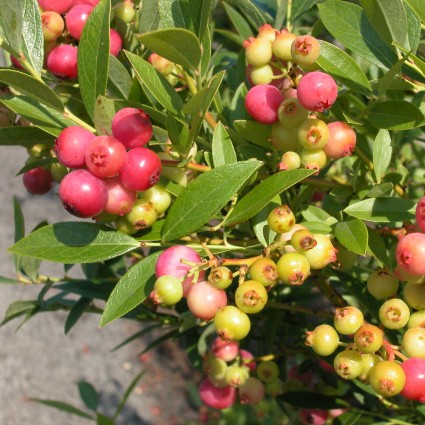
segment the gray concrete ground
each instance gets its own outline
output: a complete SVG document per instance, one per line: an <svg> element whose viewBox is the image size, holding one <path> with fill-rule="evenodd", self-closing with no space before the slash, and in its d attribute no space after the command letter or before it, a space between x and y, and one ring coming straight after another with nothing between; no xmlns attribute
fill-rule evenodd
<svg viewBox="0 0 425 425"><path fill-rule="evenodd" d="M32 402L29 398L54 399L64 401L84 410L85 408L78 395L77 380L87 380L99 390L101 402L99 410L106 414L112 414L121 394L139 371L146 368L147 373L129 399L119 424L136 425L185 424L195 413L188 400L187 387L188 378L193 373L184 355L170 343L161 351L138 359L137 355L147 343L139 340L111 354L111 349L139 329L136 324L123 320L119 320L98 330L99 315L86 316L65 336L63 331L66 313L56 312L36 316L16 331L19 320L12 321L0 328L0 425L54 425L83 425L91 422ZM41 196L28 195L23 187L21 177L14 177L27 158L24 148L0 147L0 276L14 277L13 257L6 250L13 242L14 234L13 211L13 196L16 195L24 211L27 232L43 220L51 222L74 220L62 207L55 193ZM41 288L32 286L10 285L0 284L0 322L10 303L17 300L34 299ZM61 276L62 265L43 263L41 271L47 274Z"/></svg>

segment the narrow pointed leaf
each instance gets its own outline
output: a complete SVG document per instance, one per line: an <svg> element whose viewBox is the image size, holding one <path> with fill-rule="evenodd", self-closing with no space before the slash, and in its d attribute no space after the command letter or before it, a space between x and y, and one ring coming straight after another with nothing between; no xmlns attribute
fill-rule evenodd
<svg viewBox="0 0 425 425"><path fill-rule="evenodd" d="M36 127L25 127L16 126L12 127L8 127L0 128L0 146L15 146L30 147L38 143L45 144L53 146L54 136Z"/></svg>
<svg viewBox="0 0 425 425"><path fill-rule="evenodd" d="M258 29L262 25L266 23L264 16L260 12L256 6L255 6L253 1L247 0L225 0L230 4L235 7L236 7L242 12L245 17L251 24L254 28Z"/></svg>
<svg viewBox="0 0 425 425"><path fill-rule="evenodd" d="M247 140L257 145L267 148L271 149L272 147L270 140L271 130L271 126L262 124L254 121L244 120L237 120L233 122L236 132Z"/></svg>
<svg viewBox="0 0 425 425"><path fill-rule="evenodd" d="M151 64L138 56L130 52L125 52L129 60L135 71L138 78L143 85L164 108L178 116L182 116L183 103L181 99L175 91L175 90L162 75L155 70Z"/></svg>
<svg viewBox="0 0 425 425"><path fill-rule="evenodd" d="M423 23L425 23L425 10L423 2L423 0L405 0L420 18Z"/></svg>
<svg viewBox="0 0 425 425"><path fill-rule="evenodd" d="M253 159L248 161L225 165L204 173L182 191L181 195L176 199L168 213L162 232L163 241L170 241L189 234L208 222L220 209L224 207L250 177L263 164L259 161Z"/></svg>
<svg viewBox="0 0 425 425"><path fill-rule="evenodd" d="M114 56L110 55L109 60L109 68L108 85L108 89L112 91L116 94L115 96L123 99L127 99L131 88L132 80L130 75L127 69L121 62L121 61Z"/></svg>
<svg viewBox="0 0 425 425"><path fill-rule="evenodd" d="M392 153L391 138L388 130L382 129L378 133L375 139L373 146L373 159L374 171L376 178L379 182L383 176L384 176L391 161Z"/></svg>
<svg viewBox="0 0 425 425"><path fill-rule="evenodd" d="M49 261L66 263L68 264L96 262L110 259L139 247L139 242L132 237L105 226L91 223L79 222L64 222L45 226L35 231L9 248L10 253L29 256Z"/></svg>
<svg viewBox="0 0 425 425"><path fill-rule="evenodd" d="M339 242L346 248L350 251L354 252L360 255L365 255L368 245L368 233L367 228L363 221L358 219L352 219L343 221L336 224L335 229L335 235Z"/></svg>
<svg viewBox="0 0 425 425"><path fill-rule="evenodd" d="M135 377L126 390L121 399L114 415L114 419L115 418L119 415L126 403L130 395L136 387L138 383L143 376L146 372L146 369L145 369L135 376Z"/></svg>
<svg viewBox="0 0 425 425"><path fill-rule="evenodd" d="M400 198L381 197L379 198L368 199L352 204L344 209L344 212L349 215L363 220L375 222L382 222L405 221L414 219L415 215L416 202L408 199Z"/></svg>
<svg viewBox="0 0 425 425"><path fill-rule="evenodd" d="M100 323L101 327L124 315L136 307L148 297L153 288L155 277L155 267L157 259L161 252L156 252L137 263L121 278L110 295L104 309Z"/></svg>
<svg viewBox="0 0 425 425"><path fill-rule="evenodd" d="M32 398L31 400L36 402L62 411L79 417L91 420L93 420L93 417L85 412L67 403L62 402L54 400L40 399Z"/></svg>
<svg viewBox="0 0 425 425"><path fill-rule="evenodd" d="M78 382L78 388L80 396L87 408L91 410L96 411L99 401L99 397L97 392L93 385L86 381L82 380Z"/></svg>
<svg viewBox="0 0 425 425"><path fill-rule="evenodd" d="M255 187L239 201L226 221L226 225L230 225L240 223L249 219L255 215L277 195L288 189L288 188L301 181L305 178L314 174L314 170L303 170L289 170L274 174L263 181Z"/></svg>
<svg viewBox="0 0 425 425"><path fill-rule="evenodd" d="M212 153L213 157L214 167L216 167L237 162L236 154L231 140L226 130L220 121L214 130L212 145Z"/></svg>
<svg viewBox="0 0 425 425"><path fill-rule="evenodd" d="M64 327L64 332L66 336L69 332L83 315L86 311L87 307L91 304L92 298L81 297L74 305L70 311L66 319Z"/></svg>
<svg viewBox="0 0 425 425"><path fill-rule="evenodd" d="M152 51L169 60L184 67L184 68L193 70L198 67L201 57L201 49L200 44L196 36L191 32L185 29L177 28L170 29L158 30L143 34L138 36L139 41Z"/></svg>
<svg viewBox="0 0 425 425"><path fill-rule="evenodd" d="M111 8L110 0L102 0L90 15L84 27L78 47L78 72L81 95L87 111L90 117L93 118L96 101L99 95L105 95L108 80L110 36L109 33L110 12Z"/></svg>

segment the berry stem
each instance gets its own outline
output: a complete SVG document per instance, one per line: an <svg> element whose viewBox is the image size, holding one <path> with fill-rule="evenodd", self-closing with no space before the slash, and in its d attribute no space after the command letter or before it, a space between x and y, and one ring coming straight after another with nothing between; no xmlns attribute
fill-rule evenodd
<svg viewBox="0 0 425 425"><path fill-rule="evenodd" d="M318 178L310 177L308 177L303 180L303 183L318 187L331 188L352 187L347 183L340 183L333 181L326 180Z"/></svg>
<svg viewBox="0 0 425 425"><path fill-rule="evenodd" d="M202 172L207 172L212 170L209 166L192 162L189 162L184 166L188 169L195 171ZM161 160L163 166L174 167L179 168L180 161L168 160Z"/></svg>
<svg viewBox="0 0 425 425"><path fill-rule="evenodd" d="M268 301L266 306L273 309L289 311L292 312L297 312L319 317L328 318L326 319L334 318L334 313L312 309L308 307L290 305L278 302Z"/></svg>
<svg viewBox="0 0 425 425"><path fill-rule="evenodd" d="M221 266L241 266L245 265L249 266L258 259L263 257L262 256L262 255L252 257L248 258L237 258L239 259L233 258L224 258L220 259L222 260Z"/></svg>
<svg viewBox="0 0 425 425"><path fill-rule="evenodd" d="M286 27L289 33L290 31L291 33L292 25L291 21L292 17L292 0L287 0L287 4L286 23Z"/></svg>

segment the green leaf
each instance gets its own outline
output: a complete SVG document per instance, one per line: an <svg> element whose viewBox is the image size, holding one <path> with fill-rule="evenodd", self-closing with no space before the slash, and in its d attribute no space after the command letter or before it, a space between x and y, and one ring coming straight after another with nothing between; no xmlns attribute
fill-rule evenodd
<svg viewBox="0 0 425 425"><path fill-rule="evenodd" d="M158 328L162 326L160 323L157 323L152 325L144 327L144 328L127 338L122 342L111 350L111 352L113 352L117 350L131 342L135 340L140 339L144 336L148 334Z"/></svg>
<svg viewBox="0 0 425 425"><path fill-rule="evenodd" d="M12 127L8 127L0 128L0 146L21 146L27 148L34 146L36 144L42 144L53 145L54 140L54 136L36 127L27 127L16 126Z"/></svg>
<svg viewBox="0 0 425 425"><path fill-rule="evenodd" d="M368 255L372 255L378 259L381 263L388 266L389 264L389 260L387 248L386 244L383 239L381 235L375 230L368 227Z"/></svg>
<svg viewBox="0 0 425 425"><path fill-rule="evenodd" d="M407 17L408 41L409 49L414 52L416 52L420 41L421 27L421 21L417 14L413 10L407 3L403 3L405 8Z"/></svg>
<svg viewBox="0 0 425 425"><path fill-rule="evenodd" d="M213 138L212 143L212 153L213 157L214 167L217 167L221 165L231 164L237 162L237 157L231 140L225 128L221 122L219 122L214 130Z"/></svg>
<svg viewBox="0 0 425 425"><path fill-rule="evenodd" d="M66 336L69 332L75 325L85 312L86 312L87 308L92 302L92 298L81 297L74 305L71 309L66 319L64 327L64 332Z"/></svg>
<svg viewBox="0 0 425 425"><path fill-rule="evenodd" d="M271 149L272 146L269 140L271 133L271 126L262 124L254 121L242 120L237 120L233 122L236 132L247 140L257 145Z"/></svg>
<svg viewBox="0 0 425 425"><path fill-rule="evenodd" d="M181 99L175 91L175 90L161 74L156 71L151 64L133 53L125 51L125 52L134 69L139 80L143 85L165 109L177 116L182 116L183 103Z"/></svg>
<svg viewBox="0 0 425 425"><path fill-rule="evenodd" d="M360 6L345 1L333 0L329 0L318 4L320 17L324 25L329 32L348 49L378 66L389 68L397 61L397 57L394 51L383 42L367 19L365 14Z"/></svg>
<svg viewBox="0 0 425 425"><path fill-rule="evenodd" d="M115 425L115 424L114 420L113 420L107 416L104 415L100 413L97 413L96 418L96 425Z"/></svg>
<svg viewBox="0 0 425 425"><path fill-rule="evenodd" d="M400 72L401 69L403 65L406 60L407 56L404 56L404 57L397 61L385 74L379 81L378 93L381 98L385 93L391 86L395 78Z"/></svg>
<svg viewBox="0 0 425 425"><path fill-rule="evenodd" d="M376 128L392 130L406 130L424 125L424 115L419 108L410 102L403 100L387 100L374 105L368 113L368 120Z"/></svg>
<svg viewBox="0 0 425 425"><path fill-rule="evenodd" d="M5 316L0 325L1 326L10 321L14 319L24 315L29 316L33 315L38 309L38 304L36 300L27 300L25 301L17 301L10 304L5 314Z"/></svg>
<svg viewBox="0 0 425 425"><path fill-rule="evenodd" d="M409 56L418 69L418 71L424 78L425 76L425 62L422 60L417 56L413 54L409 51L405 49L400 46L395 46L397 47Z"/></svg>
<svg viewBox="0 0 425 425"><path fill-rule="evenodd" d="M139 26L138 33L144 33L149 32L157 29L160 23L160 16L159 12L158 1L154 0L155 1L145 1L141 3L139 17Z"/></svg>
<svg viewBox="0 0 425 425"><path fill-rule="evenodd" d="M201 57L201 49L200 44L196 36L191 32L185 29L165 29L163 30L158 30L143 34L138 36L139 41L144 44L147 48L165 58L188 69L194 70L198 67Z"/></svg>
<svg viewBox="0 0 425 425"><path fill-rule="evenodd" d="M209 221L237 192L242 186L262 164L259 160L250 160L248 161L225 165L204 173L184 189L181 194L174 202L168 213L163 229L162 234L164 241L170 241L191 233Z"/></svg>
<svg viewBox="0 0 425 425"><path fill-rule="evenodd" d="M277 195L258 213L253 217L252 221L253 225L253 229L255 233L257 238L262 245L266 247L270 245L274 240L276 236L276 232L272 231L269 226L267 222L267 218L270 212L275 208L281 205L281 201L280 196Z"/></svg>
<svg viewBox="0 0 425 425"><path fill-rule="evenodd" d="M253 2L249 0L226 0L226 2L238 8L255 29L257 29L261 26L266 23L265 19Z"/></svg>
<svg viewBox="0 0 425 425"><path fill-rule="evenodd" d="M183 110L186 114L192 114L191 126L189 133L189 141L188 145L190 145L195 139L198 134L202 124L203 119L211 104L220 86L224 76L224 70L214 75L207 84L186 103Z"/></svg>
<svg viewBox="0 0 425 425"><path fill-rule="evenodd" d="M105 95L108 80L109 66L109 50L110 42L109 27L111 8L111 4L110 0L102 0L90 14L84 27L78 47L78 73L81 95L86 109L90 117L93 118L96 101L99 95Z"/></svg>
<svg viewBox="0 0 425 425"><path fill-rule="evenodd" d="M244 40L248 39L249 37L254 35L252 30L250 26L240 13L232 7L225 2L223 2L224 8L230 20L238 33L242 38Z"/></svg>
<svg viewBox="0 0 425 425"><path fill-rule="evenodd" d="M346 402L334 396L327 395L321 394L317 392L301 391L290 391L278 396L277 399L280 402L284 402L300 408L319 409L334 409L349 406Z"/></svg>
<svg viewBox="0 0 425 425"><path fill-rule="evenodd" d="M100 322L101 327L124 315L136 307L148 297L153 287L155 279L155 267L157 259L161 252L156 252L135 264L119 281L110 295L105 306Z"/></svg>
<svg viewBox="0 0 425 425"><path fill-rule="evenodd" d="M337 239L344 247L353 252L365 256L368 244L368 233L367 228L363 221L358 219L351 219L349 220L343 221L336 224L335 229L335 235Z"/></svg>
<svg viewBox="0 0 425 425"><path fill-rule="evenodd" d="M62 402L54 400L41 399L31 398L31 402L32 401L51 407L65 412L79 417L91 420L95 419L92 416L81 410L67 403Z"/></svg>
<svg viewBox="0 0 425 425"><path fill-rule="evenodd" d="M97 392L93 385L86 381L82 380L81 379L78 383L78 388L80 396L87 408L91 410L96 411L99 401L99 397Z"/></svg>
<svg viewBox="0 0 425 425"><path fill-rule="evenodd" d="M373 145L373 159L374 171L377 181L380 182L382 178L385 174L390 164L392 155L392 151L391 138L388 130L382 129L378 132Z"/></svg>
<svg viewBox="0 0 425 425"><path fill-rule="evenodd" d="M85 298L105 300L106 301L113 289L116 282L101 280L74 280L62 283L56 284L55 287L57 289L69 293L78 295Z"/></svg>
<svg viewBox="0 0 425 425"><path fill-rule="evenodd" d="M318 0L293 0L292 9L292 20L295 20L300 17L317 3Z"/></svg>
<svg viewBox="0 0 425 425"><path fill-rule="evenodd" d="M91 223L79 222L64 222L45 226L35 231L19 241L8 249L10 253L29 256L49 261L71 264L80 263L87 263L107 260L118 256L137 248L141 244L132 237L105 226Z"/></svg>
<svg viewBox="0 0 425 425"><path fill-rule="evenodd" d="M364 416L360 413L348 412L346 412L336 417L333 421L333 425L354 425Z"/></svg>
<svg viewBox="0 0 425 425"><path fill-rule="evenodd" d="M301 181L305 178L314 174L314 170L300 170L290 170L277 173L264 180L243 197L236 205L226 221L226 225L231 225L243 222L251 218L256 214L276 196L295 184Z"/></svg>
<svg viewBox="0 0 425 425"><path fill-rule="evenodd" d="M406 0L404 1L410 5L410 6L415 12L419 17L424 24L425 22L425 9L423 4L423 0Z"/></svg>
<svg viewBox="0 0 425 425"><path fill-rule="evenodd" d="M189 129L186 123L176 118L170 114L167 116L166 127L167 132L175 150L185 155L191 147L189 143Z"/></svg>
<svg viewBox="0 0 425 425"><path fill-rule="evenodd" d="M394 41L403 46L408 47L407 32L407 18L405 9L401 0L360 0L360 2L366 15L368 20L378 33L382 40L389 45Z"/></svg>
<svg viewBox="0 0 425 425"><path fill-rule="evenodd" d="M122 410L126 403L128 398L133 391L136 387L141 378L143 377L146 372L146 370L142 370L141 372L137 374L128 387L122 397L120 401L116 411L114 415L114 418L118 417L118 416Z"/></svg>
<svg viewBox="0 0 425 425"><path fill-rule="evenodd" d="M22 44L23 20L22 18L23 14L23 5L21 1L16 1L14 2L4 2L0 10L0 35L6 44L5 48L9 47L15 55L19 56L19 52L21 52Z"/></svg>
<svg viewBox="0 0 425 425"><path fill-rule="evenodd" d="M57 111L42 104L26 96L13 96L15 97L1 98L0 102L17 114L21 115L32 123L46 132L51 134L57 137L63 128L74 125L73 121L67 119Z"/></svg>
<svg viewBox="0 0 425 425"><path fill-rule="evenodd" d="M363 71L352 57L337 47L325 41L320 41L321 48L321 52L319 57L317 63L322 69L331 75L336 79L357 92L367 95L371 95L372 90L369 82Z"/></svg>
<svg viewBox="0 0 425 425"><path fill-rule="evenodd" d="M112 134L111 125L113 117L117 111L116 103L114 100L101 96L100 95L95 105L93 120L96 130L99 135L108 134Z"/></svg>
<svg viewBox="0 0 425 425"><path fill-rule="evenodd" d="M402 198L381 197L379 198L367 199L350 205L343 210L346 214L363 220L375 222L390 222L405 221L414 219L415 215L416 202L414 201Z"/></svg>
<svg viewBox="0 0 425 425"><path fill-rule="evenodd" d="M14 88L23 94L28 96L37 101L60 111L63 111L64 107L61 100L51 88L39 80L23 72L7 69L0 69L0 81Z"/></svg>
<svg viewBox="0 0 425 425"><path fill-rule="evenodd" d="M198 0L189 0L189 6L193 19L195 32L198 36L199 40L203 40L206 31L208 30L208 24L211 12L213 1L211 0L204 0L201 2Z"/></svg>
<svg viewBox="0 0 425 425"><path fill-rule="evenodd" d="M128 71L122 63L114 56L110 55L109 60L109 68L108 85L108 89L114 93L116 97L127 99L131 87L132 81L131 77Z"/></svg>
<svg viewBox="0 0 425 425"><path fill-rule="evenodd" d="M185 18L182 12L180 2L179 0L158 0L158 8L161 21L162 28L188 28L185 21Z"/></svg>
<svg viewBox="0 0 425 425"><path fill-rule="evenodd" d="M20 285L23 283L18 280L9 278L8 277L0 276L0 283L3 284L13 284Z"/></svg>

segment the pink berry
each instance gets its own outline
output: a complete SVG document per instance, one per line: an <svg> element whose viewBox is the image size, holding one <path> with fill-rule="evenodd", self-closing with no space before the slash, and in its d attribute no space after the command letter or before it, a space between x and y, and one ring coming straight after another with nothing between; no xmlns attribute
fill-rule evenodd
<svg viewBox="0 0 425 425"><path fill-rule="evenodd" d="M251 372L254 372L256 369L256 363L254 360L250 361L250 359L254 359L254 355L250 352L244 349L240 349L239 353L244 365L249 368Z"/></svg>
<svg viewBox="0 0 425 425"><path fill-rule="evenodd" d="M199 390L199 394L201 399L203 403L210 407L217 409L223 409L231 407L235 403L236 399L236 389L230 386L220 387L215 387L208 379L204 379L201 383Z"/></svg>
<svg viewBox="0 0 425 425"><path fill-rule="evenodd" d="M48 71L57 76L61 78L66 78L73 79L78 76L77 62L77 47L72 45L66 44L62 44L52 49L47 57L46 66Z"/></svg>
<svg viewBox="0 0 425 425"><path fill-rule="evenodd" d="M425 234L421 233L410 233L405 236L398 242L396 250L396 258L399 269L414 275L421 275L425 274Z"/></svg>
<svg viewBox="0 0 425 425"><path fill-rule="evenodd" d="M212 342L211 350L216 358L220 358L226 362L230 362L236 358L239 352L239 343L236 341L225 341L218 337Z"/></svg>
<svg viewBox="0 0 425 425"><path fill-rule="evenodd" d="M175 245L163 251L159 256L156 264L155 271L156 277L158 278L165 275L168 275L180 278L185 276L192 267L190 265L182 263L181 260L196 264L201 262L201 258L197 252L191 248L184 245ZM185 279L183 283L184 292L183 296L187 296L192 286L193 278L192 276ZM206 273L202 270L199 275L199 279L202 281Z"/></svg>
<svg viewBox="0 0 425 425"><path fill-rule="evenodd" d="M332 106L336 99L338 94L338 88L333 78L329 75L323 72L317 71L306 73L301 79L297 88L297 96L298 100L303 107L311 111L322 112Z"/></svg>
<svg viewBox="0 0 425 425"><path fill-rule="evenodd" d="M302 409L300 412L300 419L303 424L310 425L324 425L327 420L328 416L328 412L324 410L310 409Z"/></svg>
<svg viewBox="0 0 425 425"><path fill-rule="evenodd" d="M85 166L85 150L90 141L94 139L95 135L82 127L76 126L71 126L64 129L59 135L55 142L54 149L56 155L60 163L65 166L71 168L81 168Z"/></svg>
<svg viewBox="0 0 425 425"><path fill-rule="evenodd" d="M126 147L128 149L145 146L150 141L153 131L151 122L148 114L141 109L133 108L123 108L114 115L112 122L112 130L113 136L120 140Z"/></svg>
<svg viewBox="0 0 425 425"><path fill-rule="evenodd" d="M117 139L110 136L104 135L93 138L87 145L85 152L85 163L90 172L97 177L102 178L112 177L118 175L123 169L125 163L127 152L124 145Z"/></svg>
<svg viewBox="0 0 425 425"><path fill-rule="evenodd" d="M404 387L401 393L404 397L410 400L414 400L424 404L425 400L425 359L412 357L404 361L401 366L405 373L406 377L406 382Z"/></svg>
<svg viewBox="0 0 425 425"><path fill-rule="evenodd" d="M117 57L122 48L122 40L121 36L118 31L114 29L110 29L110 54Z"/></svg>
<svg viewBox="0 0 425 425"><path fill-rule="evenodd" d="M90 5L94 7L98 4L100 0L74 0L72 5L73 7L79 5L84 4L86 5Z"/></svg>
<svg viewBox="0 0 425 425"><path fill-rule="evenodd" d="M11 63L13 66L15 68L23 70L24 68L20 62L17 58L11 55L10 54L10 59Z"/></svg>
<svg viewBox="0 0 425 425"><path fill-rule="evenodd" d="M219 309L227 305L227 296L225 290L214 288L209 282L204 281L194 284L187 296L187 301L188 307L194 316L201 319L201 320L208 321L212 320Z"/></svg>
<svg viewBox="0 0 425 425"><path fill-rule="evenodd" d="M284 99L277 87L270 85L259 85L253 87L249 90L245 99L245 105L246 109L253 119L264 124L272 124L278 120L278 108Z"/></svg>
<svg viewBox="0 0 425 425"><path fill-rule="evenodd" d="M158 182L162 168L161 161L157 154L153 151L147 148L141 147L132 149L128 152L124 166L120 176L122 183L131 190L138 191L144 191L152 187Z"/></svg>
<svg viewBox="0 0 425 425"><path fill-rule="evenodd" d="M425 231L425 196L423 196L419 201L417 204L416 209L416 222L422 231Z"/></svg>
<svg viewBox="0 0 425 425"><path fill-rule="evenodd" d="M76 6L75 6L66 14L65 19L66 25L69 32L71 36L78 40L81 38L81 34L91 12L92 12L93 8L91 5L85 4L81 4Z"/></svg>
<svg viewBox="0 0 425 425"><path fill-rule="evenodd" d="M66 13L72 6L73 4L73 0L38 0L39 7L40 6L43 10L44 11L53 11L62 14Z"/></svg>
<svg viewBox="0 0 425 425"><path fill-rule="evenodd" d="M342 121L337 121L327 124L329 132L329 137L328 142L323 148L328 158L337 159L342 158L346 156L351 156L354 151L356 143L356 134L354 130L351 126L346 123Z"/></svg>
<svg viewBox="0 0 425 425"><path fill-rule="evenodd" d="M107 204L108 198L108 190L105 182L92 175L88 170L75 170L64 177L59 187L59 196L66 210L70 213L78 217L85 218L93 217L98 215L103 211Z"/></svg>
<svg viewBox="0 0 425 425"><path fill-rule="evenodd" d="M23 175L23 183L28 192L32 194L45 194L51 189L52 185L52 179L51 175L49 171L42 167L37 167L27 171Z"/></svg>
<svg viewBox="0 0 425 425"><path fill-rule="evenodd" d="M111 214L123 215L130 211L135 202L137 198L137 192L132 191L126 188L120 181L118 177L114 177L105 180L108 192L108 200L106 205L104 209L105 212Z"/></svg>

